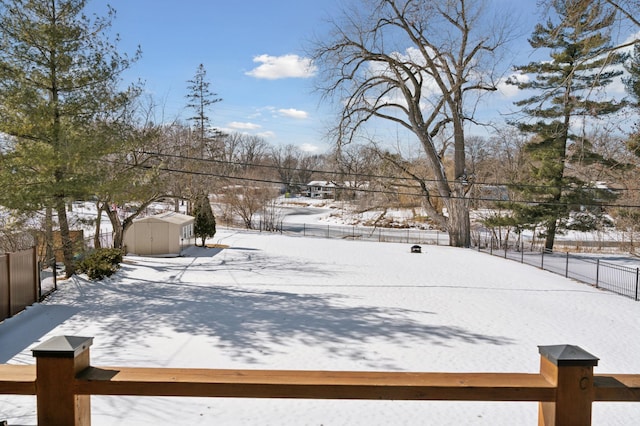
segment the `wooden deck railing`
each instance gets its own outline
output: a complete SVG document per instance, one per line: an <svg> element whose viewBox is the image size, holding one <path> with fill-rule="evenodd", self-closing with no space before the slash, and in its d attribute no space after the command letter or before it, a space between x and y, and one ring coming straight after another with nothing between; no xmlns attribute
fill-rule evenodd
<svg viewBox="0 0 640 426"><path fill-rule="evenodd" d="M89 395L170 396L266 398L405 400L496 401L526 401L539 402L538 424L546 426L585 426L591 424L592 402L597 401L640 402L640 375L593 375L593 368L599 360L575 345L539 346L541 358L540 372L535 374L517 373L436 373L245 370L102 367L90 366L89 349L94 338L59 336L32 349L36 366L0 365L0 394L37 395L37 424L51 426L89 426L91 421Z"/></svg>

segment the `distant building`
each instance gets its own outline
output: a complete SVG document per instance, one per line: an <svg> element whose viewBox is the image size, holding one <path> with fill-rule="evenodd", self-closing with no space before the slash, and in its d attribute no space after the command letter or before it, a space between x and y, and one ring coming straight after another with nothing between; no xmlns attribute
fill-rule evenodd
<svg viewBox="0 0 640 426"><path fill-rule="evenodd" d="M336 185L334 182L326 181L311 181L306 186L306 191L304 192L305 196L312 198L327 199L335 199L336 191Z"/></svg>
<svg viewBox="0 0 640 426"><path fill-rule="evenodd" d="M368 182L362 182L359 183L351 181L340 182L328 181L312 181L307 184L303 194L304 195L311 198L324 199L352 199L357 197L359 188L360 189L368 188Z"/></svg>

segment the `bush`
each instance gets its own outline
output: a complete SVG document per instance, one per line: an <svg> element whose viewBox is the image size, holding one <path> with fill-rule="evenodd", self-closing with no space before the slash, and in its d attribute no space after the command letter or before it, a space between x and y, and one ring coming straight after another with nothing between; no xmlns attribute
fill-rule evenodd
<svg viewBox="0 0 640 426"><path fill-rule="evenodd" d="M79 262L77 266L77 271L80 273L84 273L92 280L99 280L110 276L118 270L123 259L123 251L119 249L108 249L99 249L94 251Z"/></svg>

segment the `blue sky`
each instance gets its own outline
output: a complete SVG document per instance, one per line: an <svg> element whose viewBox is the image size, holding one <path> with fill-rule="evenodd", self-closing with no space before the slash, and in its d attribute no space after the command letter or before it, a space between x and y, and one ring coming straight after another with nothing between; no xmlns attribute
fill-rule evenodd
<svg viewBox="0 0 640 426"><path fill-rule="evenodd" d="M121 37L118 47L121 52L133 53L139 44L143 55L123 77L126 82L143 80L146 90L158 105L155 119L168 121L189 116L186 108L187 80L192 79L199 65L204 65L211 88L223 100L212 107L209 115L213 126L228 131L245 132L263 137L271 144L295 144L308 151L325 152L331 144L325 135L336 108L321 101L319 94L313 91L315 81L305 53L313 36L327 33L327 18L335 15L346 0L247 0L238 2L213 0L108 0L117 13L111 29ZM491 4L499 8L514 8L513 20L522 22L520 40L511 47L513 52L504 59L519 65L529 62L527 38L538 19L534 0L525 0L516 4L509 0L492 0ZM497 113L498 105L504 110L512 109L513 99L504 92L499 92L484 104L480 116L484 118ZM106 13L106 1L94 0L89 2L88 12Z"/></svg>
<svg viewBox="0 0 640 426"><path fill-rule="evenodd" d="M290 0L266 1L174 0L109 0L109 4L117 11L112 30L120 35L119 51L131 53L140 45L143 57L123 76L126 81L142 80L148 93L163 107L165 120L171 120L178 116L189 117L185 109L188 80L193 78L199 65L204 64L211 90L224 100L215 104L209 112L213 126L230 131L240 131L263 136L272 144L295 144L307 149L327 150L328 144L324 137L329 112L327 107L320 104L319 97L313 90L314 83L304 52L314 34L323 32L326 17L339 0L310 1ZM89 10L104 14L106 2L94 1L89 3Z"/></svg>

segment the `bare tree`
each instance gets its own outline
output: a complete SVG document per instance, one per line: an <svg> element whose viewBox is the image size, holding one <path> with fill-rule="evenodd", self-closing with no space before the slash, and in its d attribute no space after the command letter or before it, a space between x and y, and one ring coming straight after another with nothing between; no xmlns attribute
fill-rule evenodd
<svg viewBox="0 0 640 426"><path fill-rule="evenodd" d="M290 145L274 147L271 150L271 160L275 166L276 172L285 189L286 192L290 192L295 189L296 185L300 183L297 180L297 172L302 154L299 148L293 145L289 144Z"/></svg>
<svg viewBox="0 0 640 426"><path fill-rule="evenodd" d="M248 229L254 229L255 226L254 221L255 217L260 211L264 210L269 203L277 195L277 190L271 186L255 183L257 184L247 184L231 186L227 187L224 194L223 201L228 207L231 213L238 216L242 219L244 226Z"/></svg>
<svg viewBox="0 0 640 426"><path fill-rule="evenodd" d="M337 143L349 143L367 123L375 119L381 119L404 128L417 138L426 157L428 166L435 177L433 182L419 182L426 209L431 217L449 232L451 246L470 246L470 233L468 192L470 188L465 161L465 123L473 118L473 109L468 106L472 94L495 89L490 72L496 62L492 57L506 41L508 25L493 14L486 14L480 1L456 0L361 0L362 8L345 11L343 22L335 21L333 36L326 42L319 41L315 47L314 59L324 76L325 85L321 88L327 97L338 97L341 112L337 128ZM453 135L453 173L448 174L434 138L446 132ZM434 197L442 199L447 211L446 215L434 207Z"/></svg>

